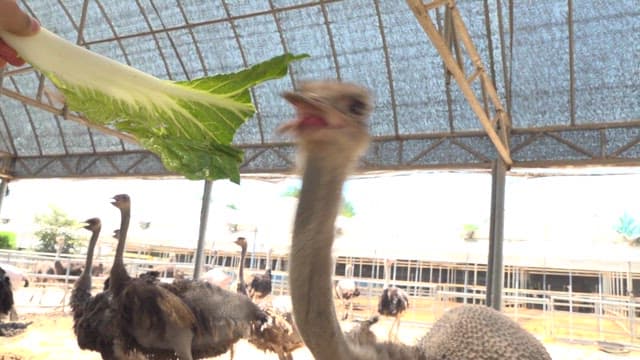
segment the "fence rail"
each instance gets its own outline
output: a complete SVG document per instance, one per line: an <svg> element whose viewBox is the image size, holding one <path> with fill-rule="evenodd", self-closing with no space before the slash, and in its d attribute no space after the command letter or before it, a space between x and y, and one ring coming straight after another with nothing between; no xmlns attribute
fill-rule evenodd
<svg viewBox="0 0 640 360"><path fill-rule="evenodd" d="M609 341L640 348L640 299L632 295L626 296L612 294L575 292L568 288L564 291L538 290L505 286L503 296L503 312L526 327L534 323L541 325L536 330L539 335L556 339L593 342ZM21 289L17 294L22 297L17 302L24 312L67 311L70 292L77 277L69 274L70 264L84 263L84 256L61 256L57 258L67 269L66 274L55 274L37 273L37 264L56 261L55 255L31 252L0 251L0 265L8 263L28 271L31 281L30 289ZM458 283L443 283L422 281L417 275L409 280L393 279L393 285L404 288L415 302L429 305L420 305L412 311L433 314L436 318L450 307L461 303L474 304L485 304L485 287L472 282ZM125 260L131 276L135 276L153 267L170 265L183 270L188 277L192 272L193 265L188 263L174 263L133 258ZM377 273L375 278L354 277L364 297L375 300L383 290L384 282ZM288 295L288 278L286 270L281 261L274 259L276 265L272 271L272 288L275 295ZM225 262L229 266L216 266L231 274L235 274L240 260L236 257ZM100 291L107 274L92 277L95 291ZM101 257L93 262L111 263L112 257ZM263 272L261 268L246 269L248 273ZM375 310L370 300L371 312ZM336 280L345 276L335 275ZM506 286L514 283L506 280Z"/></svg>

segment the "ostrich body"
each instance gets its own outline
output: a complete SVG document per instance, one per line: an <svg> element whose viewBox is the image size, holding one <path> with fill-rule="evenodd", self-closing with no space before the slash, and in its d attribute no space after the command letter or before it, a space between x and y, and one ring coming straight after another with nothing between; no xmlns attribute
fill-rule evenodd
<svg viewBox="0 0 640 360"><path fill-rule="evenodd" d="M12 287L13 292L17 291L20 286L28 287L30 282L29 277L26 270L21 269L15 266L8 264L0 264L0 268L4 269L5 275L9 277ZM18 321L18 315L14 305L11 309L9 313L9 317L10 321Z"/></svg>
<svg viewBox="0 0 640 360"><path fill-rule="evenodd" d="M385 263L384 275L385 277L383 290L378 303L378 312L380 315L393 317L394 319L389 331L388 336L389 340L398 340L397 335L398 334L401 317L409 306L409 298L407 293L402 289L389 285L390 279L390 268L394 261L388 259Z"/></svg>
<svg viewBox="0 0 640 360"><path fill-rule="evenodd" d="M205 272L205 273L200 276L199 280L204 281L212 285L218 286L224 289L228 289L231 283L233 278L223 270L220 268L215 267Z"/></svg>
<svg viewBox="0 0 640 360"><path fill-rule="evenodd" d="M10 264L6 264L2 263L4 264L0 264L0 267L5 271L5 275L9 277L11 281L12 285L12 290L16 291L20 286L24 287L28 287L30 283L30 278L27 271L18 267L14 266Z"/></svg>
<svg viewBox="0 0 640 360"><path fill-rule="evenodd" d="M129 353L135 350L145 353L153 350L174 352L180 360L192 360L191 345L195 330L196 320L194 314L182 300L169 290L153 284L144 279L132 279L127 272L123 260L125 244L130 218L130 197L125 194L115 195L113 204L121 211L121 223L118 243L113 265L110 272L109 288L113 295L116 311L116 321L118 329L118 335L114 341L115 353Z"/></svg>
<svg viewBox="0 0 640 360"><path fill-rule="evenodd" d="M113 204L121 210L121 225L119 241L110 278L110 289L113 293L116 305L119 336L116 340L116 350L122 349L124 353L134 350L153 359L172 359L189 360L217 356L230 350L233 344L243 337L248 337L266 322L266 315L247 298L202 281L186 280L176 280L170 284L157 282L157 273L151 272L136 279L131 279L125 270L122 258L130 214L130 198L125 195L117 195Z"/></svg>
<svg viewBox="0 0 640 360"><path fill-rule="evenodd" d="M425 352L426 358L430 360L461 359L468 359L479 358L491 360L511 359L516 360L552 360L542 344L533 336L505 315L489 307L477 305L463 305L447 311L433 326L428 335L421 339L418 344ZM477 354L484 355L480 357Z"/></svg>
<svg viewBox="0 0 640 360"><path fill-rule="evenodd" d="M267 269L264 274L255 274L252 279L248 286L248 293L250 298L254 300L260 299L264 298L270 294L272 290L272 278L271 269Z"/></svg>
<svg viewBox="0 0 640 360"><path fill-rule="evenodd" d="M284 304L275 304L276 300L281 302L286 297L283 296L279 297L269 297L262 300L258 305L267 316L267 321L255 332L247 340L257 348L262 350L277 353L279 360L291 360L293 351L305 345L304 344L295 326L291 312L291 307ZM244 237L240 237L234 242L241 247L241 252L239 265L237 289L236 290L237 294L247 297L249 296L244 278L244 271L243 271L247 248L247 243ZM269 275L269 292L271 292L270 277Z"/></svg>
<svg viewBox="0 0 640 360"><path fill-rule="evenodd" d="M299 150L302 154L302 186L295 217L290 258L289 278L295 320L303 340L315 358L321 360L374 359L427 359L426 348L435 348L430 352L443 354L435 360L452 359L529 359L521 355L530 353L532 347L540 350L541 355L538 359L550 359L539 342L514 322L510 322L524 341L512 341L512 338L496 339L493 327L504 325L493 321L505 315L488 311L480 306L469 305L469 313L478 315L465 317L481 325L472 339L474 352L471 356L458 357L451 355L436 341L430 341L430 335L425 336L416 347L397 343L379 343L369 328L373 322L358 326L345 336L340 329L332 299L332 261L331 250L334 238L334 225L341 200L342 186L349 172L368 145L369 139L366 120L372 107L367 91L356 85L325 81L304 84L298 93L284 93L284 97L297 109L297 119L281 126L280 130L292 132L297 137ZM434 327L460 330L470 325L460 321L461 317L453 318L444 316ZM450 338L447 345L464 346L466 339ZM501 354L516 354L507 358Z"/></svg>
<svg viewBox="0 0 640 360"><path fill-rule="evenodd" d="M353 274L353 268L350 264L346 269L345 274L348 277L336 281L334 288L336 297L341 301L343 308L344 312L340 320L345 320L349 319L352 315L353 309L353 298L360 296L360 291L355 281L351 277Z"/></svg>
<svg viewBox="0 0 640 360"><path fill-rule="evenodd" d="M56 275L65 276L67 275L67 271L69 272L68 275L73 276L78 276L82 273L83 269L79 264L70 263L69 265L69 269L63 265L61 261L59 260L55 260L54 263L54 267Z"/></svg>
<svg viewBox="0 0 640 360"><path fill-rule="evenodd" d="M14 300L11 280L4 269L0 267L0 314L8 315L14 305Z"/></svg>
<svg viewBox="0 0 640 360"><path fill-rule="evenodd" d="M350 279L341 279L336 282L334 290L337 298L341 301L344 311L344 312L341 318L343 320L347 320L352 316L353 306L353 299L359 296L360 292L354 280Z"/></svg>

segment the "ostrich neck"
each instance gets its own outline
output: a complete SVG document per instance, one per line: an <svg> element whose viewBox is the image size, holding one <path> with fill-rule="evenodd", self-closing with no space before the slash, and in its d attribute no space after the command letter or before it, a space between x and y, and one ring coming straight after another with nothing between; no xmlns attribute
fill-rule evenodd
<svg viewBox="0 0 640 360"><path fill-rule="evenodd" d="M126 239L130 218L130 208L121 208L121 223L117 247L113 265L110 274L110 287L115 295L117 295L122 291L125 284L130 278L124 265L123 257Z"/></svg>
<svg viewBox="0 0 640 360"><path fill-rule="evenodd" d="M334 238L334 227L341 199L342 187L351 164L348 159L319 153L312 153L306 158L301 191L295 219L290 260L290 288L295 320L304 341L316 359L349 359L353 357L340 328L333 303L332 290L332 262L331 251Z"/></svg>
<svg viewBox="0 0 640 360"><path fill-rule="evenodd" d="M239 278L240 284L244 286L245 285L244 276L244 271L243 273L244 267L244 262L246 255L246 250L247 252L246 246L242 246L241 249L240 263L239 270Z"/></svg>
<svg viewBox="0 0 640 360"><path fill-rule="evenodd" d="M93 260L94 251L99 235L100 229L92 230L92 235L89 242L86 255L85 266L80 276L76 282L76 288L87 289L91 289L91 276Z"/></svg>
<svg viewBox="0 0 640 360"><path fill-rule="evenodd" d="M384 281L383 288L388 288L390 283L390 266L386 264L385 263L384 270Z"/></svg>

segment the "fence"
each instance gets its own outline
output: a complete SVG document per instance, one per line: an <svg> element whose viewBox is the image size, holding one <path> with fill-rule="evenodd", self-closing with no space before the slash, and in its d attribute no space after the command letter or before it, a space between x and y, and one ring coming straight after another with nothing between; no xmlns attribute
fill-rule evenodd
<svg viewBox="0 0 640 360"><path fill-rule="evenodd" d="M547 289L540 290L521 288L516 276L511 275L505 279L506 286L517 285L513 287L505 287L503 295L503 312L525 327L541 336L556 339L593 342L606 341L619 343L629 346L640 347L640 301L630 293L626 296L606 293L602 289L611 286L603 286L598 293L575 292L570 285L563 291ZM450 264L445 268L438 268L433 264L421 267L429 271L421 271L419 264L414 263L412 267L406 270L406 280L398 279L395 272L391 283L408 291L413 304L411 311L416 314L430 314L429 320L437 318L449 308L462 303L471 304L484 304L486 293L477 273L459 276L459 272L471 269L477 272L482 266L465 264ZM53 311L68 311L68 298L76 277L68 273L72 264L85 261L81 256L65 256L58 259L67 269L66 274L37 274L38 263L55 261L55 257L50 254L23 252L0 251L0 263L9 263L29 271L32 281L31 289L23 289L18 293L21 298L16 300L24 312ZM364 266L360 266L359 271L354 271L354 278L360 288L363 299L370 299L365 310L375 313L376 299L380 294L384 284L382 271L373 266L366 272ZM275 295L288 295L288 283L285 257L276 257L272 259L258 259L247 272L261 272L269 263L272 268L272 288ZM192 264L138 259L126 259L129 273L134 276L153 267L169 265L181 270L189 277L192 272ZM228 253L210 261L231 274L235 274L239 266L239 256ZM94 287L99 291L105 278L104 274L93 278ZM346 263L339 260L336 269L340 270ZM97 260L110 263L113 259L105 257ZM343 274L334 276L336 280L344 277ZM601 279L612 279L606 273ZM444 280L461 282L440 282Z"/></svg>

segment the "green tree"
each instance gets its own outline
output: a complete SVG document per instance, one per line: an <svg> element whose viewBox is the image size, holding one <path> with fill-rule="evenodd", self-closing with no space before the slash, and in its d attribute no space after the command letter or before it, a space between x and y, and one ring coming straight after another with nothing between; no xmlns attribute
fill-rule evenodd
<svg viewBox="0 0 640 360"><path fill-rule="evenodd" d="M0 249L15 249L16 247L16 234L12 232L4 231L0 231Z"/></svg>
<svg viewBox="0 0 640 360"><path fill-rule="evenodd" d="M39 214L35 216L35 222L39 225L40 229L35 232L35 236L39 239L39 244L36 250L43 252L58 252L57 246L59 241L63 241L62 246L61 253L68 253L75 252L77 248L81 244L81 240L75 236L73 230L79 227L79 223L71 218L60 209L54 206L50 206L51 212L46 214Z"/></svg>
<svg viewBox="0 0 640 360"><path fill-rule="evenodd" d="M616 231L623 236L624 239L630 244L636 246L640 245L640 224L632 216L626 212L621 216L619 217L619 221L615 228Z"/></svg>

